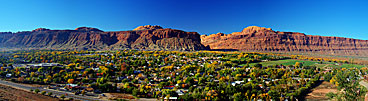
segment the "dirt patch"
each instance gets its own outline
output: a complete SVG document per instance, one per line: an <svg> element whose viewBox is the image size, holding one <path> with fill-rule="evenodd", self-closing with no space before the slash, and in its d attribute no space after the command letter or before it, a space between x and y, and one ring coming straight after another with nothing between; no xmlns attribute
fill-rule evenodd
<svg viewBox="0 0 368 101"><path fill-rule="evenodd" d="M325 95L330 92L337 93L338 91L337 87L329 82L323 81L322 84L321 84L315 88L311 90L313 91L312 92L308 94L305 98L305 99L309 101L313 101L328 100L328 99Z"/></svg>
<svg viewBox="0 0 368 101"><path fill-rule="evenodd" d="M128 100L132 101L130 100L141 101L158 101L158 99L156 98L138 98L136 99L133 95L129 94L117 93L103 93L107 96L105 97L100 98L103 100L111 100L124 99Z"/></svg>
<svg viewBox="0 0 368 101"><path fill-rule="evenodd" d="M18 89L14 88L9 86L3 85L0 84L0 100L13 101L58 101L58 99L47 96L46 96L39 94L31 93L31 92Z"/></svg>
<svg viewBox="0 0 368 101"><path fill-rule="evenodd" d="M116 93L104 93L106 96L105 100L106 99L114 100L119 99L136 99L130 94Z"/></svg>

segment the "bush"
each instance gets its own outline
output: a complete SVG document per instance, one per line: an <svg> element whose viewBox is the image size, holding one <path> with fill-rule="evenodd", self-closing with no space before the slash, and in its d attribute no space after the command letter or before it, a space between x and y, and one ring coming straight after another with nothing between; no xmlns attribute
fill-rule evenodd
<svg viewBox="0 0 368 101"><path fill-rule="evenodd" d="M327 93L326 96L330 99L331 99L337 96L335 93L331 92Z"/></svg>
<svg viewBox="0 0 368 101"><path fill-rule="evenodd" d="M61 95L60 98L63 100L66 98L65 95Z"/></svg>
<svg viewBox="0 0 368 101"><path fill-rule="evenodd" d="M30 89L31 92L33 92L33 89Z"/></svg>
<svg viewBox="0 0 368 101"><path fill-rule="evenodd" d="M42 91L41 94L44 95L46 94L46 91Z"/></svg>
<svg viewBox="0 0 368 101"><path fill-rule="evenodd" d="M52 92L50 92L46 95L51 96L52 94Z"/></svg>
<svg viewBox="0 0 368 101"><path fill-rule="evenodd" d="M330 73L326 73L323 77L324 77L324 80L329 82L332 78L334 76Z"/></svg>
<svg viewBox="0 0 368 101"><path fill-rule="evenodd" d="M37 93L41 91L39 89L35 89L34 92Z"/></svg>

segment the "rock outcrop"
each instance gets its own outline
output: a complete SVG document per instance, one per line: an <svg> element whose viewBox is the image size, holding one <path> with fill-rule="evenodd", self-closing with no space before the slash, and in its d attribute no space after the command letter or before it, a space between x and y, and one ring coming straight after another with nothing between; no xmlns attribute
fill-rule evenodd
<svg viewBox="0 0 368 101"><path fill-rule="evenodd" d="M103 32L103 31L96 28L86 27L79 27L74 30L80 31L91 32Z"/></svg>
<svg viewBox="0 0 368 101"><path fill-rule="evenodd" d="M155 25L154 26L150 25L146 25L144 26L140 26L134 29L135 31L138 30L144 30L157 29L163 29L161 26Z"/></svg>
<svg viewBox="0 0 368 101"><path fill-rule="evenodd" d="M346 55L366 55L368 52L368 40L350 39L352 38L335 37L321 36L305 35L304 33L292 32L284 32L274 31L270 28L266 28L254 26L249 27L245 28L240 32L235 32L231 34L226 34L220 33L209 35L201 35L201 43L206 46L208 45L211 49L233 49L245 51L268 51L275 52L279 51L286 52L316 52L326 54L339 55L337 54Z"/></svg>
<svg viewBox="0 0 368 101"><path fill-rule="evenodd" d="M208 49L200 43L200 35L195 32L187 32L168 28L164 29L159 26L142 26L135 28L140 30L126 31L104 32L96 28L84 27L80 27L73 30L52 30L41 28L31 31L27 31L15 33L4 32L0 33L0 48L20 48L25 49L30 48L53 49L91 49L100 50L123 49L133 49L156 50L185 50L190 51Z"/></svg>

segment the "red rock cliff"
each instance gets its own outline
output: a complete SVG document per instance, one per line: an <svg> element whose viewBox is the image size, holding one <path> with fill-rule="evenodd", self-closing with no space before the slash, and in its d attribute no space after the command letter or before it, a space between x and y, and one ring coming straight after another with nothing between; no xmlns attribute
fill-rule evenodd
<svg viewBox="0 0 368 101"><path fill-rule="evenodd" d="M189 50L187 51L208 49L200 43L200 35L195 32L187 32L179 30L165 28L164 30L161 26L141 26L135 29L139 30L128 31L104 32L96 28L84 27L77 28L74 30L51 30L42 28L31 31L20 32L16 33L0 33L0 48L43 48L50 49L48 48L57 49L122 49L135 49L158 50Z"/></svg>
<svg viewBox="0 0 368 101"><path fill-rule="evenodd" d="M206 46L208 45L212 49L234 49L248 51L279 51L302 52L321 52L331 54L355 55L368 54L368 40L361 40L348 38L338 37L316 36L310 35L306 35L302 33L294 32L282 32L274 31L270 28L266 28L254 26L249 27L245 28L240 32L235 32L231 34L225 34L221 33L209 35L202 35L201 38L202 39L201 43Z"/></svg>

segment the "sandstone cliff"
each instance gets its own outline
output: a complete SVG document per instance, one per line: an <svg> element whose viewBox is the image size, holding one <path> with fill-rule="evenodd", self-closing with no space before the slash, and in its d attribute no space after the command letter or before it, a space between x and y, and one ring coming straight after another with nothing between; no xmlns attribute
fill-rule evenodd
<svg viewBox="0 0 368 101"><path fill-rule="evenodd" d="M231 34L225 34L221 33L213 34L208 36L206 35L202 35L201 38L202 39L201 43L206 46L208 45L212 49L233 49L245 51L269 51L273 52L277 51L284 52L319 52L325 54L330 54L335 55L333 54L350 55L366 55L368 52L368 40L361 40L348 38L338 37L316 36L310 35L306 35L302 33L294 32L284 32L274 31L270 28L266 28L254 26L249 27L245 28L240 32L235 32Z"/></svg>
<svg viewBox="0 0 368 101"><path fill-rule="evenodd" d="M27 31L15 33L5 32L0 33L0 48L21 48L25 49L30 48L58 49L95 49L99 50L104 49L135 49L158 50L186 50L190 51L208 49L200 43L200 35L195 32L187 32L168 28L164 29L159 26L141 26L135 29L138 30L128 31L105 32L96 28L84 27L77 28L74 30L52 30L41 28L31 31Z"/></svg>

